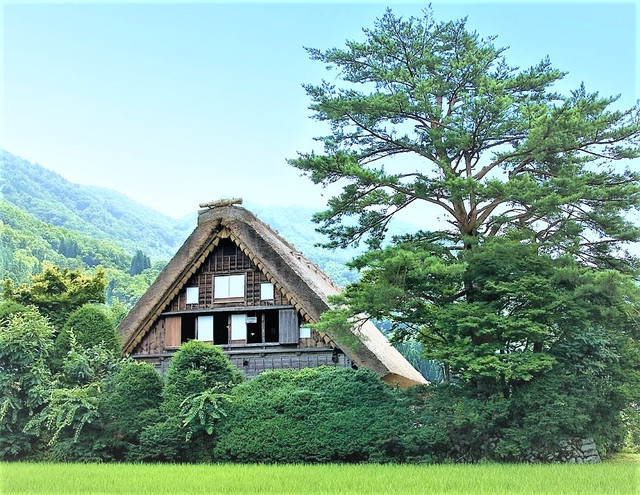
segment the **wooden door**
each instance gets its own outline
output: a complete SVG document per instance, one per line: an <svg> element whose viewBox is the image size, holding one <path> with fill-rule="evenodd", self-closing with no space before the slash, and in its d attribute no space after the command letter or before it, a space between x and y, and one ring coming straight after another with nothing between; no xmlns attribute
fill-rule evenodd
<svg viewBox="0 0 640 495"><path fill-rule="evenodd" d="M299 337L299 328L297 311L294 309L286 309L284 310L279 310L279 342L282 344L297 344Z"/></svg>

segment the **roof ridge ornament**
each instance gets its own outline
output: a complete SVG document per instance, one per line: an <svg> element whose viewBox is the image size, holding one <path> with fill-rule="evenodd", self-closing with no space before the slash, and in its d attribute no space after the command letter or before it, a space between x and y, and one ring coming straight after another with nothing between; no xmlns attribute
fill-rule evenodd
<svg viewBox="0 0 640 495"><path fill-rule="evenodd" d="M221 207L236 205L240 205L244 202L242 198L234 198L230 199L225 199L217 200L205 203L200 203L199 206L201 208L207 208L211 209Z"/></svg>

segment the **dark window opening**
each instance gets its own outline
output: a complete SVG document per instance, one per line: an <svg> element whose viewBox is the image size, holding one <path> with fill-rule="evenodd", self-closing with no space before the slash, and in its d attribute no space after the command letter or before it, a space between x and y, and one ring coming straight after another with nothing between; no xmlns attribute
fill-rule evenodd
<svg viewBox="0 0 640 495"><path fill-rule="evenodd" d="M221 240L216 249L216 254L220 254L223 256L236 256L238 253L238 247L231 239L227 238Z"/></svg>
<svg viewBox="0 0 640 495"><path fill-rule="evenodd" d="M272 311L266 311L263 316L265 324L265 342L274 343L279 342L279 314L277 310Z"/></svg>
<svg viewBox="0 0 640 495"><path fill-rule="evenodd" d="M220 313L214 315L214 344L219 345L225 345L229 343L229 315L226 313Z"/></svg>
<svg viewBox="0 0 640 495"><path fill-rule="evenodd" d="M181 344L191 340L195 339L196 331L196 316L192 315L183 315L181 323Z"/></svg>
<svg viewBox="0 0 640 495"><path fill-rule="evenodd" d="M261 316L256 315L255 313L247 314L247 344L258 343L262 343L262 333Z"/></svg>

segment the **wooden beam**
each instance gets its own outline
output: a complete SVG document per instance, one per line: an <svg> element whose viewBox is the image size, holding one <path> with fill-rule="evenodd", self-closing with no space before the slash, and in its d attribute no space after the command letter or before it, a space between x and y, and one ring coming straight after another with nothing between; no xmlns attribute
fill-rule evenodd
<svg viewBox="0 0 640 495"><path fill-rule="evenodd" d="M233 198L231 199L225 199L217 200L205 203L200 203L199 206L201 208L212 208L228 206L239 204L242 204L243 202L242 198Z"/></svg>

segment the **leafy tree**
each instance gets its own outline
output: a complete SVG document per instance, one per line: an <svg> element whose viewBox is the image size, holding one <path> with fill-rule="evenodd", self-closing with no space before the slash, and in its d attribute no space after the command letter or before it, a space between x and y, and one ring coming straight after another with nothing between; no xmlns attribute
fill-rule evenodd
<svg viewBox="0 0 640 495"><path fill-rule="evenodd" d="M640 175L610 163L640 156L640 126L638 105L626 110L611 109L617 99L587 92L583 85L565 97L553 89L563 75L546 59L525 71L509 66L503 49L467 30L464 21L436 22L429 10L421 18L397 19L389 9L372 29L364 29L365 41L348 41L345 49L309 50L310 56L336 70L343 87L327 83L305 86L317 119L331 124L331 135L322 138L324 154L308 153L289 161L319 185L343 184L342 193L330 199L327 210L314 216L332 247L367 241L370 251L351 262L361 273L361 281L348 287L339 302L343 306L324 317L325 323L339 325L352 315L364 313L376 319L390 321L397 338L414 337L422 343L427 357L443 363L445 379L455 379L457 393L485 403L484 410L499 399L505 420L495 425L506 441L491 455L516 458L535 443L531 435L537 422L550 418L548 442L561 440L558 435L596 435L602 445L615 445L619 431L619 412L637 399L638 288L630 278L639 262L623 250L628 243L640 240L640 230L627 214L640 205ZM389 224L398 212L419 204L428 205L438 224L428 220L420 231L394 237L390 245L381 250ZM571 427L562 427L562 413L554 407L570 395ZM510 435L526 424L524 437Z"/></svg>
<svg viewBox="0 0 640 495"><path fill-rule="evenodd" d="M104 425L107 415L105 411L105 401L109 400L113 378L123 366L123 361L112 352L97 345L86 349L78 346L71 331L71 349L62 360L61 370L54 377L47 391L44 407L28 421L24 431L35 435L45 441L47 459L59 462L96 462L115 459L108 448L112 439L106 436Z"/></svg>
<svg viewBox="0 0 640 495"><path fill-rule="evenodd" d="M18 302L22 304L31 304L37 307L40 312L50 320L56 330L60 331L71 313L86 303L104 303L104 295L107 282L104 270L99 266L93 275L87 274L80 270L72 270L56 266L48 263L44 263L42 273L32 276L30 284L20 284L17 288L9 281L5 281L3 295L4 299Z"/></svg>
<svg viewBox="0 0 640 495"><path fill-rule="evenodd" d="M53 339L53 330L49 323L32 306L0 320L0 386L0 459L22 459L35 456L38 436L23 430L30 418L44 407L52 379L48 364L48 360L52 351Z"/></svg>

